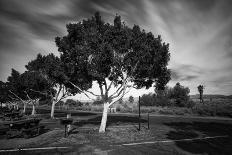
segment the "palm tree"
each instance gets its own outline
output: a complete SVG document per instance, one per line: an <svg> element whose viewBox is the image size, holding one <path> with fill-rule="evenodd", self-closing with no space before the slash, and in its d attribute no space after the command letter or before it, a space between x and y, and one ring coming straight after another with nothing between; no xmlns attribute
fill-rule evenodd
<svg viewBox="0 0 232 155"><path fill-rule="evenodd" d="M200 95L200 99L199 97L200 100L200 103L203 103L203 92L204 86L202 85L200 85L196 88L198 88L198 91Z"/></svg>

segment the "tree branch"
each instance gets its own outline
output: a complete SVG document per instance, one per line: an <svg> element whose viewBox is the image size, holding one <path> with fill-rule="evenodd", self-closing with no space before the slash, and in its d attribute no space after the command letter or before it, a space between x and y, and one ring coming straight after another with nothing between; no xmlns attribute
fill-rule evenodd
<svg viewBox="0 0 232 155"><path fill-rule="evenodd" d="M115 101L112 101L109 106L110 106L121 99L121 98L123 98L126 94L129 93L129 91L132 89L132 87L129 87L125 84L124 88L116 96L112 97L112 99L115 99ZM131 88L126 92L126 90L128 88ZM120 95L121 95L121 96ZM119 96L120 96L120 97ZM118 98L119 97L119 98ZM117 99L116 99L117 98Z"/></svg>
<svg viewBox="0 0 232 155"><path fill-rule="evenodd" d="M102 85L99 83L100 93L101 91L101 96L103 99L104 95Z"/></svg>
<svg viewBox="0 0 232 155"><path fill-rule="evenodd" d="M112 80L107 90L108 92L110 90L113 83L113 82Z"/></svg>
<svg viewBox="0 0 232 155"><path fill-rule="evenodd" d="M33 100L26 91L24 91L28 98L30 100L27 104L31 102L32 102L33 105L35 105L36 100L40 100L40 98L35 99Z"/></svg>
<svg viewBox="0 0 232 155"><path fill-rule="evenodd" d="M21 98L10 90L8 91L12 94L22 102L24 103L25 102L21 99L23 98Z"/></svg>
<svg viewBox="0 0 232 155"><path fill-rule="evenodd" d="M102 96L100 95L94 94L94 93L88 90L83 91L82 89L71 82L69 80L70 85L71 84L80 91L84 93L85 92L90 93L92 95L97 97L98 96Z"/></svg>
<svg viewBox="0 0 232 155"><path fill-rule="evenodd" d="M119 88L111 95L110 94L110 98L111 98L118 93L118 92L123 86L123 84L121 84Z"/></svg>
<svg viewBox="0 0 232 155"><path fill-rule="evenodd" d="M105 86L105 98L108 98L108 90L106 80L104 80Z"/></svg>
<svg viewBox="0 0 232 155"><path fill-rule="evenodd" d="M59 89L57 94L56 95L55 100L57 101L58 98L62 88L62 85L59 85Z"/></svg>
<svg viewBox="0 0 232 155"><path fill-rule="evenodd" d="M85 96L94 101L94 99L90 97L89 96L86 92L82 90L77 86L76 85L69 81L69 83L75 87L76 88L83 93L84 93ZM98 95L97 96L101 96L99 95ZM93 95L95 96L97 95Z"/></svg>
<svg viewBox="0 0 232 155"><path fill-rule="evenodd" d="M38 91L31 89L29 90L32 91L36 93L40 93L39 94L47 96L49 94L47 93L43 93L45 92Z"/></svg>

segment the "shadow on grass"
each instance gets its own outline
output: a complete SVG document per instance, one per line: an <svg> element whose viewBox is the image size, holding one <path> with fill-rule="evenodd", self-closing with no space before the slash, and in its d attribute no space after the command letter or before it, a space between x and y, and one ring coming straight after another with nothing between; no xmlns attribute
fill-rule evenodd
<svg viewBox="0 0 232 155"><path fill-rule="evenodd" d="M57 117L66 117L67 115L67 113L71 113L72 116L90 116L97 115L97 114L89 112L72 111L63 110L55 110L55 112L54 116ZM41 114L44 115L44 118L50 118L50 109L36 109L37 114ZM26 113L26 115L30 115L31 113L31 108L27 108L25 115Z"/></svg>
<svg viewBox="0 0 232 155"><path fill-rule="evenodd" d="M230 154L232 151L232 132L231 134L232 128L232 124L219 123L205 122L198 122L188 123L178 122L175 122L171 123L165 123L165 125L169 126L176 130L172 131L171 131L167 134L167 138L172 140L176 140L193 138L197 138L201 135L202 137L215 136L221 136L228 135L228 137L224 137L212 139L206 139L190 141L176 141L175 144L180 148L188 152L194 153L218 155L219 154Z"/></svg>
<svg viewBox="0 0 232 155"><path fill-rule="evenodd" d="M111 125L131 125L138 124L138 117L126 116L108 116L107 119L107 127ZM82 126L88 124L96 125L100 125L102 117L103 116L97 116L97 117L86 120L78 121L80 122L75 122L74 125L78 126ZM148 120L142 119L141 118L141 123L146 123L147 121Z"/></svg>

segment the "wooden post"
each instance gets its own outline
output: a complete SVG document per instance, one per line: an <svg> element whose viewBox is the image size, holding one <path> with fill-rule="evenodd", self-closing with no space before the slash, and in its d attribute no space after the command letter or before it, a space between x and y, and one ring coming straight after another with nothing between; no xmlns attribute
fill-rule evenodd
<svg viewBox="0 0 232 155"><path fill-rule="evenodd" d="M149 122L149 112L148 114L148 121L147 119L148 125L148 129L150 129Z"/></svg>
<svg viewBox="0 0 232 155"><path fill-rule="evenodd" d="M140 95L139 98L139 132L141 128L140 117L141 117L140 114Z"/></svg>
<svg viewBox="0 0 232 155"><path fill-rule="evenodd" d="M66 138L67 126L66 124L65 127L65 138Z"/></svg>

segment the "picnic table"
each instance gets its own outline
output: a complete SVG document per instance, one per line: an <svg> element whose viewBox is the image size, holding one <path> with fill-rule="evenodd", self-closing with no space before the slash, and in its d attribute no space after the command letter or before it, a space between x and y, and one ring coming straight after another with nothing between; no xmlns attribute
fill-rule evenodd
<svg viewBox="0 0 232 155"><path fill-rule="evenodd" d="M12 120L19 119L24 116L23 115L21 112L17 111L12 111L14 112L8 112L3 114L2 119L5 120L7 119Z"/></svg>
<svg viewBox="0 0 232 155"><path fill-rule="evenodd" d="M45 127L42 125L40 125L40 121L43 119L33 118L28 118L30 119L26 119L15 121L10 121L3 124L6 126L8 126L9 129L6 134L7 134L7 138L9 138L21 135L25 138L28 138L32 136L33 135L37 135L39 134L41 129Z"/></svg>

